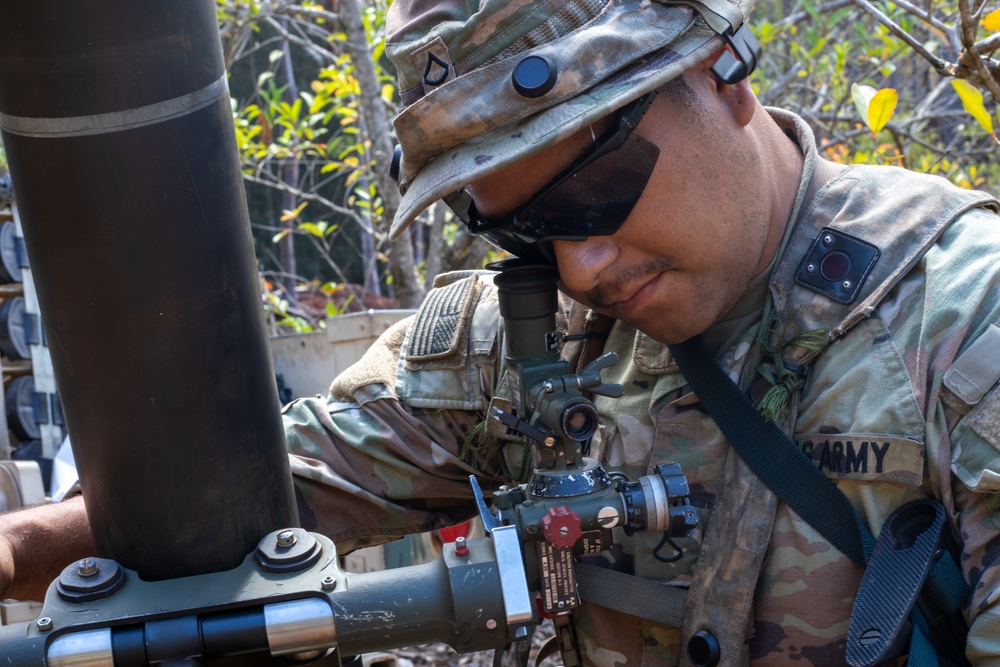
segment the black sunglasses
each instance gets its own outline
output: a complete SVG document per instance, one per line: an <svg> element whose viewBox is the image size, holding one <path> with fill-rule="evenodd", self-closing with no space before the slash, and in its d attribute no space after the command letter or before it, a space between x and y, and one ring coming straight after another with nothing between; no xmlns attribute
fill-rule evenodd
<svg viewBox="0 0 1000 667"><path fill-rule="evenodd" d="M468 227L472 234L481 235L508 252L526 259L551 259L547 242L554 240L583 240L590 236L600 236L614 234L628 217L641 196L656 163L659 151L655 145L633 133L658 92L651 91L622 108L616 113L612 127L595 142L594 146L531 198L528 203L503 218L487 219L480 217L471 196L463 189L444 198L445 202Z"/></svg>

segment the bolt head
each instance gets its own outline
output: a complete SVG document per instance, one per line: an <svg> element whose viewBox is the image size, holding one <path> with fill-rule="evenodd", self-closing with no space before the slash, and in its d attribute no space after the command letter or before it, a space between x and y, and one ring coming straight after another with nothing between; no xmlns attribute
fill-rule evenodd
<svg viewBox="0 0 1000 667"><path fill-rule="evenodd" d="M49 617L42 617L37 620L36 624L39 630L44 631L50 630L53 626L53 620Z"/></svg>
<svg viewBox="0 0 1000 667"><path fill-rule="evenodd" d="M834 236L827 234L822 237L822 244L828 247L833 245L834 241Z"/></svg>
<svg viewBox="0 0 1000 667"><path fill-rule="evenodd" d="M297 542L297 538L292 530L285 530L278 533L276 539L276 543L278 547L291 547Z"/></svg>
<svg viewBox="0 0 1000 667"><path fill-rule="evenodd" d="M78 575L85 578L95 576L99 571L99 567L95 559L89 557L78 561L77 570Z"/></svg>
<svg viewBox="0 0 1000 667"><path fill-rule="evenodd" d="M841 289L844 291L850 291L853 287L853 283L849 280L844 280L841 285Z"/></svg>
<svg viewBox="0 0 1000 667"><path fill-rule="evenodd" d="M464 537L459 536L455 541L455 555L458 557L466 557L470 554L469 548Z"/></svg>
<svg viewBox="0 0 1000 667"><path fill-rule="evenodd" d="M486 623L486 625L487 629L492 630L496 629L497 625L497 621L493 619L489 619Z"/></svg>
<svg viewBox="0 0 1000 667"><path fill-rule="evenodd" d="M805 272L807 275L811 275L815 274L817 268L815 264L811 263L805 267Z"/></svg>

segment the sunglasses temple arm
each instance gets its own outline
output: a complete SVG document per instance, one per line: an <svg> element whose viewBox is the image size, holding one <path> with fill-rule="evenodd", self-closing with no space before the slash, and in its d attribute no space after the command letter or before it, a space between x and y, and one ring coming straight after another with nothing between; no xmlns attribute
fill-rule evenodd
<svg viewBox="0 0 1000 667"><path fill-rule="evenodd" d="M735 84L751 74L755 69L762 50L759 42L745 22L734 34L730 28L721 34L728 45L732 47L737 56L728 51L724 51L712 67L712 72L724 83L731 85Z"/></svg>

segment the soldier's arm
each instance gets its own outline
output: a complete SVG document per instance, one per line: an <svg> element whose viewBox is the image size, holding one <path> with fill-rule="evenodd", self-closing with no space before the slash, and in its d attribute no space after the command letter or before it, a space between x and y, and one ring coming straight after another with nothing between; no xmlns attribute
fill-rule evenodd
<svg viewBox="0 0 1000 667"><path fill-rule="evenodd" d="M992 393L985 396L978 406L962 418L952 437L955 479L953 489L958 529L963 545L961 564L971 590L966 614L971 623L966 653L973 664L995 664L1000 655L1000 567L996 567L1000 554L1000 449L1000 390L994 389Z"/></svg>
<svg viewBox="0 0 1000 667"><path fill-rule="evenodd" d="M39 506L0 515L0 598L12 598L22 600L42 600L48 586L68 563L95 553L82 497L75 497L64 502Z"/></svg>
<svg viewBox="0 0 1000 667"><path fill-rule="evenodd" d="M486 411L497 375L497 335L499 320L491 285L474 276L435 290L417 315L389 329L358 363L335 380L330 399L299 399L284 408L285 428L303 527L330 536L342 552L409 533L436 529L473 516L469 475L476 475L487 490L498 481L500 447L482 435ZM455 312L441 312L455 303ZM435 304L435 298L442 293L446 298ZM432 330L441 322L444 331Z"/></svg>
<svg viewBox="0 0 1000 667"><path fill-rule="evenodd" d="M938 247L926 257L927 263L949 267L927 286L928 299L921 324L935 345L929 348L928 360L929 396L936 399L928 408L928 432L925 444L932 476L938 486L934 490L952 511L953 531L963 546L959 561L971 590L964 611L970 624L967 646L967 656L973 665L997 664L1000 654L1000 567L996 567L1000 554L1000 390L996 386L1000 378L1000 274L997 267L996 216L981 211L966 215L944 234Z"/></svg>

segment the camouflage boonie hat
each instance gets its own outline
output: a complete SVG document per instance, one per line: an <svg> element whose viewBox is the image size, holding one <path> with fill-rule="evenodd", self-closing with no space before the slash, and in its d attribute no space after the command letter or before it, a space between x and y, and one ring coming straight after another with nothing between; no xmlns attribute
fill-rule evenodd
<svg viewBox="0 0 1000 667"><path fill-rule="evenodd" d="M389 233L395 239L427 206L478 178L498 170L562 140L646 92L655 89L715 52L723 43L722 32L736 32L747 19L753 0L702 0L695 2L654 0L395 0L388 13L386 52L396 66L403 109L393 121L402 150L398 181L403 197ZM511 73L526 57L538 55L553 64L556 75L553 87L537 97L526 96L514 89Z"/></svg>

